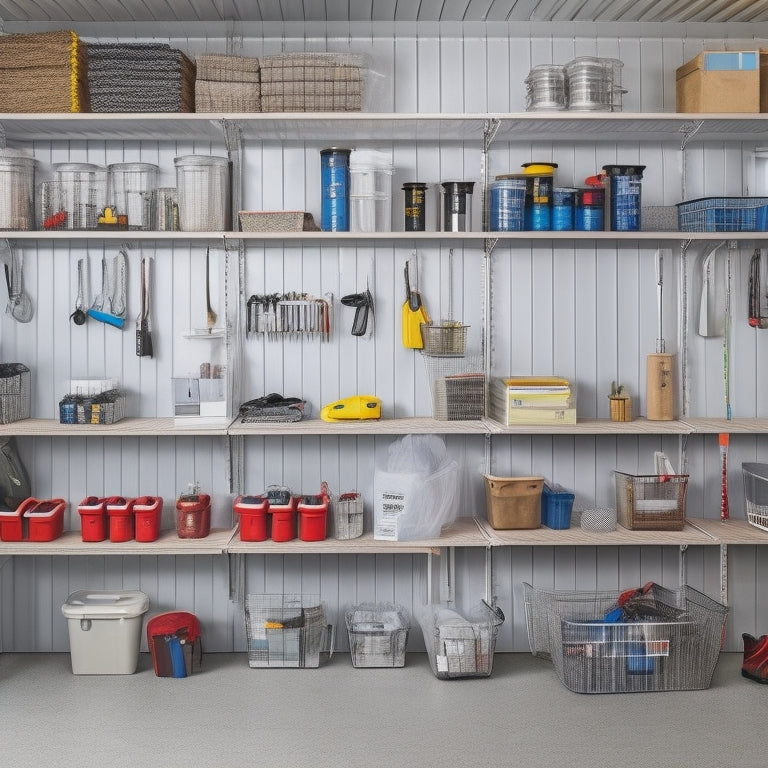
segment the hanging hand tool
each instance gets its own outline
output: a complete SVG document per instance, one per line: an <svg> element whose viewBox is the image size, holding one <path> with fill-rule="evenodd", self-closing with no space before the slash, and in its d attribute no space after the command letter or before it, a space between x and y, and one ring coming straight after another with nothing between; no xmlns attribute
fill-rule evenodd
<svg viewBox="0 0 768 768"><path fill-rule="evenodd" d="M209 334L212 332L217 320L217 314L212 308L210 296L210 248L206 248L206 283L205 287L206 293L206 326Z"/></svg>
<svg viewBox="0 0 768 768"><path fill-rule="evenodd" d="M121 251L114 261L114 272L118 282L122 281L122 285L118 288L119 294L115 301L114 295L115 289L110 278L106 257L102 257L102 282L100 292L95 298L87 313L90 317L115 327L122 328L124 323L124 314L126 302L125 289L126 268L125 263L125 254ZM115 304L118 309L122 308L122 313L115 310ZM109 307L107 312L104 305L108 303Z"/></svg>
<svg viewBox="0 0 768 768"><path fill-rule="evenodd" d="M672 420L674 416L674 388L673 373L674 355L666 353L663 331L663 255L660 249L655 253L656 267L657 305L657 329L656 352L647 356L647 384L646 388L647 406L647 419L652 420Z"/></svg>
<svg viewBox="0 0 768 768"><path fill-rule="evenodd" d="M750 267L748 287L748 322L750 326L760 329L764 329L768 328L768 316L762 316L761 285L761 251L756 247L750 261Z"/></svg>
<svg viewBox="0 0 768 768"><path fill-rule="evenodd" d="M421 323L430 323L430 319L424 306L418 288L418 264L416 260L416 277L413 289L410 280L410 262L406 261L404 272L405 279L406 299L402 307L402 336L403 344L406 348L417 349L423 349L423 341L421 331Z"/></svg>
<svg viewBox="0 0 768 768"><path fill-rule="evenodd" d="M24 323L31 321L34 313L33 306L29 295L25 293L23 286L23 256L19 255L6 239L3 244L3 248L8 254L3 257L8 297L8 303L6 307L6 312L19 322Z"/></svg>
<svg viewBox="0 0 768 768"><path fill-rule="evenodd" d="M88 303L88 263L87 259L82 258L77 261L78 288L75 305L75 309L69 318L78 326L85 324L88 316L85 308Z"/></svg>
<svg viewBox="0 0 768 768"><path fill-rule="evenodd" d="M153 357L153 345L150 331L151 329L149 316L150 312L151 258L146 257L142 257L141 262L141 312L137 319L136 338L136 354L141 357L145 356Z"/></svg>
<svg viewBox="0 0 768 768"><path fill-rule="evenodd" d="M367 288L364 292L360 293L347 295L341 298L341 303L346 306L356 307L356 309L351 332L353 336L364 336L367 331L369 315L373 315L374 309L373 296Z"/></svg>
<svg viewBox="0 0 768 768"><path fill-rule="evenodd" d="M702 286L699 313L698 334L704 337L714 337L722 335L714 310L716 309L716 290L717 284L715 279L716 253L726 242L722 241L709 248L702 260Z"/></svg>

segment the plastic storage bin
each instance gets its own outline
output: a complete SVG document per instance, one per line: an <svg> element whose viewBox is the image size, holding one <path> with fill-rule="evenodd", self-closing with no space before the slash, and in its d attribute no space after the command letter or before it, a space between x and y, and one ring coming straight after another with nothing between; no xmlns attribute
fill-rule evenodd
<svg viewBox="0 0 768 768"><path fill-rule="evenodd" d="M743 482L746 507L746 514L748 523L761 530L768 531L768 463L744 462L742 466Z"/></svg>
<svg viewBox="0 0 768 768"><path fill-rule="evenodd" d="M51 188L44 215L49 211L64 212L62 223L53 227L74 230L96 229L98 222L98 218L106 204L107 171L104 167L88 163L59 163L54 166L55 186ZM46 223L51 217L47 216L42 223L43 228L47 228Z"/></svg>
<svg viewBox="0 0 768 768"><path fill-rule="evenodd" d="M247 595L245 605L245 621L248 644L248 665L253 668L268 667L290 667L307 668L318 667L321 663L330 659L333 651L333 625L327 622L326 609L318 595L280 594Z"/></svg>
<svg viewBox="0 0 768 768"><path fill-rule="evenodd" d="M329 504L329 497L322 495L302 496L298 501L297 507L298 529L298 538L303 541L321 541L326 538L327 526L327 516Z"/></svg>
<svg viewBox="0 0 768 768"><path fill-rule="evenodd" d="M353 606L345 615L352 665L357 668L392 667L403 667L405 663L405 653L410 624L407 614L402 606L392 603L361 603Z"/></svg>
<svg viewBox="0 0 768 768"><path fill-rule="evenodd" d="M633 475L614 470L617 516L619 524L630 530L667 530L678 531L683 529L685 522L685 507L688 475Z"/></svg>
<svg viewBox="0 0 768 768"><path fill-rule="evenodd" d="M265 496L241 496L236 497L234 504L234 511L239 517L240 523L239 534L241 541L265 541L269 535L268 517L269 501Z"/></svg>
<svg viewBox="0 0 768 768"><path fill-rule="evenodd" d="M494 529L529 529L541 527L541 501L544 477L535 476L506 478L489 475L484 475L485 479L487 520Z"/></svg>
<svg viewBox="0 0 768 768"><path fill-rule="evenodd" d="M541 505L541 524L553 529L570 529L572 509L575 496L559 485L544 483L542 488Z"/></svg>
<svg viewBox="0 0 768 768"><path fill-rule="evenodd" d="M296 506L298 499L292 495L288 489L268 489L266 495L269 501L269 507L271 535L272 540L276 542L285 542L293 540L297 536Z"/></svg>
<svg viewBox="0 0 768 768"><path fill-rule="evenodd" d="M158 165L140 162L128 163L117 163L107 166L107 196L108 204L114 207L114 213L119 217L124 215L127 219L127 228L133 230L147 230L151 228L152 218L152 194L157 185Z"/></svg>
<svg viewBox="0 0 768 768"><path fill-rule="evenodd" d="M135 533L134 500L121 497L112 497L107 500L106 509L109 521L109 541L117 543L126 542L134 539Z"/></svg>
<svg viewBox="0 0 768 768"><path fill-rule="evenodd" d="M642 605L631 620L610 620L617 616L618 592L545 591L525 584L525 605L529 644L534 655L551 659L559 679L570 690L581 693L619 693L641 691L697 690L709 687L719 655L722 633L728 608L688 586L670 590L655 584L643 596Z"/></svg>
<svg viewBox="0 0 768 768"><path fill-rule="evenodd" d="M82 590L71 593L62 607L62 612L67 620L70 644L72 670L73 674L133 674L137 669L143 616L149 608L149 597L141 591L99 591Z"/></svg>
<svg viewBox="0 0 768 768"><path fill-rule="evenodd" d="M231 229L230 212L230 167L228 157L190 155L175 158L179 219L179 227L181 231L225 231Z"/></svg>
<svg viewBox="0 0 768 768"><path fill-rule="evenodd" d="M136 542L151 542L155 541L159 538L163 503L162 497L143 496L135 499L133 507L134 516L135 538Z"/></svg>
<svg viewBox="0 0 768 768"><path fill-rule="evenodd" d="M391 231L391 207L393 167L390 154L374 150L353 150L350 155L349 164L350 190L350 231L363 232L374 232Z"/></svg>
<svg viewBox="0 0 768 768"><path fill-rule="evenodd" d="M438 679L473 677L488 677L492 672L494 651L498 627L504 622L504 614L500 609L482 601L473 610L467 618L453 610L439 606L427 606L419 618L432 671Z"/></svg>
<svg viewBox="0 0 768 768"><path fill-rule="evenodd" d="M47 542L52 541L60 537L63 531L63 519L66 506L65 500L59 498L43 500L32 497L28 497L14 510L0 510L0 538L4 541L14 541Z"/></svg>
<svg viewBox="0 0 768 768"><path fill-rule="evenodd" d="M691 200L677 204L679 230L685 232L711 232L764 231L768 230L768 197L711 197Z"/></svg>
<svg viewBox="0 0 768 768"><path fill-rule="evenodd" d="M91 496L85 498L78 506L78 513L81 519L81 537L83 542L100 542L107 539L109 530L109 522L106 511L106 505L107 499Z"/></svg>

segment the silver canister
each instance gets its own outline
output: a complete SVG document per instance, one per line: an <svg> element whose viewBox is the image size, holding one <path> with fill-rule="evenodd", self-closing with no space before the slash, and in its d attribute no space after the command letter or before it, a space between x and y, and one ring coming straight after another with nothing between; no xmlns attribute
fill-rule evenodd
<svg viewBox="0 0 768 768"><path fill-rule="evenodd" d="M18 156L0 151L0 230L29 230L34 228L34 184L35 160L28 157Z"/></svg>
<svg viewBox="0 0 768 768"><path fill-rule="evenodd" d="M231 228L230 215L231 206L230 185L230 163L227 157L190 155L175 158L179 214L180 231L226 231Z"/></svg>

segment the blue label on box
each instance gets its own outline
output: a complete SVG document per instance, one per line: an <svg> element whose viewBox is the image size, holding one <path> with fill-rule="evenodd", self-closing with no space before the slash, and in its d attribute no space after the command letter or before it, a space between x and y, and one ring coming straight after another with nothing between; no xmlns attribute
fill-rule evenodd
<svg viewBox="0 0 768 768"><path fill-rule="evenodd" d="M711 52L705 54L703 69L709 71L728 71L732 70L747 71L753 71L758 69L758 56L757 52Z"/></svg>

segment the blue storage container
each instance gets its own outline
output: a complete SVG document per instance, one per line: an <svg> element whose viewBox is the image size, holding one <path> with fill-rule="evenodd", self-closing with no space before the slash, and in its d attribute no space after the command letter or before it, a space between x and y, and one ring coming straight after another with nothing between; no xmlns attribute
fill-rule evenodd
<svg viewBox="0 0 768 768"><path fill-rule="evenodd" d="M541 524L553 529L570 529L572 508L575 496L559 485L549 485L545 483L542 489L541 506Z"/></svg>

